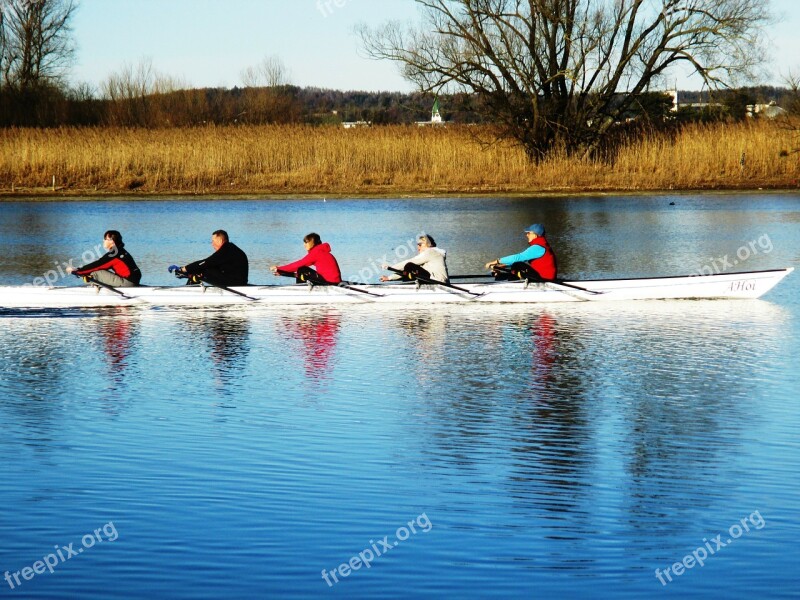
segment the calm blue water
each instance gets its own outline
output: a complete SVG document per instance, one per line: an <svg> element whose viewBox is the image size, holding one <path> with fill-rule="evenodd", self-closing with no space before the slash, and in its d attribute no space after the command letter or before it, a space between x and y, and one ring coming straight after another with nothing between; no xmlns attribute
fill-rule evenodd
<svg viewBox="0 0 800 600"><path fill-rule="evenodd" d="M800 520L798 376L800 365L800 274L794 273L761 301L661 302L535 306L382 307L74 310L0 313L0 577L0 595L11 598L500 597L729 597L797 597ZM331 243L346 276L377 279L373 267L425 229L447 250L451 273L477 272L484 262L523 247L522 229L532 222L545 222L565 276L596 277L685 274L707 269L755 270L800 264L800 195L777 194L517 200L219 201L0 203L0 284L27 283L97 245L105 228L119 228L150 284L171 284L165 266L207 256L211 231L222 226L251 257L251 281L274 283L267 266L300 256L302 235L315 230Z"/></svg>

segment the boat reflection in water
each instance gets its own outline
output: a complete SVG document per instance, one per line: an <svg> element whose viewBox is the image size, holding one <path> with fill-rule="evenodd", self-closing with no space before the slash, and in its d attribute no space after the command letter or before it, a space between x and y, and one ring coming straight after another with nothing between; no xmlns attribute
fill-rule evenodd
<svg viewBox="0 0 800 600"><path fill-rule="evenodd" d="M569 555L586 557L578 548L592 531L599 537L616 528L621 538L634 540L656 556L666 545L653 534L673 535L691 521L691 512L719 500L714 488L731 479L737 464L728 457L737 454L747 431L759 426L761 418L754 388L765 385L762 374L770 372L772 358L783 353L781 330L792 316L787 310L763 301L670 302L621 303L611 308L589 303L522 314L505 307L479 307L474 314L464 310L432 315L438 332L451 331L442 347L422 342L431 353L417 375L431 394L415 399L419 415L407 433L417 439L432 464L442 464L442 471L461 470L469 480L504 490L515 511L538 525L543 537L558 541L551 555L530 557L540 567L587 569L597 566L587 562L570 564ZM504 466L485 470L487 450L505 453ZM631 519L609 524L602 513L616 514L622 506ZM598 471L616 485L598 487ZM413 321L403 316L401 331L415 331L405 326ZM458 333L472 326L472 336ZM418 316L414 324L428 322ZM462 327L451 327L456 318Z"/></svg>

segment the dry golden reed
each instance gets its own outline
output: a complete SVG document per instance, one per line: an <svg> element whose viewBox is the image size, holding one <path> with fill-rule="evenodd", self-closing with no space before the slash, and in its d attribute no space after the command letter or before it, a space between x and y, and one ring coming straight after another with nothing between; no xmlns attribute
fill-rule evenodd
<svg viewBox="0 0 800 600"><path fill-rule="evenodd" d="M58 193L85 194L314 194L345 195L515 193L540 193L598 191L644 191L674 189L723 189L769 187L798 187L800 160L792 150L800 145L797 131L773 122L747 122L739 124L691 125L674 136L654 135L623 147L612 164L557 156L537 164L530 163L521 149L512 143L485 145L480 138L489 139L489 131L481 127L456 126L436 127L393 126L351 129L303 126L215 126L163 129L92 128L32 129L7 129L0 131L0 194L52 193L53 180Z"/></svg>

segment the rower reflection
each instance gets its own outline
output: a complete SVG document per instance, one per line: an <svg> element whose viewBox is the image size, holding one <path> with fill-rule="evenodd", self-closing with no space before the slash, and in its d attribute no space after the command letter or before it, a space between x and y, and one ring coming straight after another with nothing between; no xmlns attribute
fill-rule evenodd
<svg viewBox="0 0 800 600"><path fill-rule="evenodd" d="M556 331L557 319L552 315L544 312L535 319L531 326L531 335L533 344L532 363L532 373L536 381L547 381L552 372L552 370L557 358L556 339L557 334Z"/></svg>
<svg viewBox="0 0 800 600"><path fill-rule="evenodd" d="M138 319L130 313L128 307L119 307L112 310L108 318L101 321L99 331L104 352L103 353L106 358L110 377L118 385L123 383L129 364L132 342L138 331Z"/></svg>
<svg viewBox="0 0 800 600"><path fill-rule="evenodd" d="M230 384L238 382L241 375L245 370L247 357L250 351L250 322L248 318L224 312L209 312L187 321L186 326L187 330L197 338L204 339L207 345L212 368L211 372L216 387L222 391L227 391Z"/></svg>
<svg viewBox="0 0 800 600"><path fill-rule="evenodd" d="M331 372L341 321L341 313L336 311L328 311L319 313L284 316L280 322L283 336L291 342L299 342L304 363L304 370L306 377L315 380L322 380L327 379Z"/></svg>
<svg viewBox="0 0 800 600"><path fill-rule="evenodd" d="M448 323L453 321L446 313L435 311L422 311L403 315L399 317L398 323L400 331L405 335L409 343L409 366L421 386L425 388L437 384L432 377L432 373L436 373L445 378L456 367L448 356L447 346L448 342ZM424 360L419 360L419 356L424 356Z"/></svg>
<svg viewBox="0 0 800 600"><path fill-rule="evenodd" d="M221 381L229 382L235 376L242 371L245 365L245 359L249 351L249 319L224 315L215 315L216 318L210 320L208 330L209 347L216 377Z"/></svg>
<svg viewBox="0 0 800 600"><path fill-rule="evenodd" d="M565 327L554 314L543 312L524 323L509 324L511 337L524 348L530 362L528 380L518 382L510 392L517 400L515 404L515 428L509 433L510 465L507 489L518 507L560 516L570 512L571 523L585 519L579 508L587 501L589 490L588 482L595 462L592 424L589 414L591 406L589 384L584 374L591 371L592 366L580 350L581 326ZM552 525L559 530L561 525L556 521Z"/></svg>

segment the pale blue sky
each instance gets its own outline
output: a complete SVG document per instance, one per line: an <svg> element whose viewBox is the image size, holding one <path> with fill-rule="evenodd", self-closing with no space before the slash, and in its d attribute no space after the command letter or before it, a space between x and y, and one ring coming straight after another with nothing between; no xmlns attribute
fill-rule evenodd
<svg viewBox="0 0 800 600"><path fill-rule="evenodd" d="M353 29L357 23L379 24L388 19L415 20L419 16L413 0L82 0L73 23L78 47L77 60L72 72L73 81L84 81L96 85L126 63L134 64L149 56L158 72L181 78L194 87L231 87L241 84L241 70L258 63L266 55L279 55L288 68L291 82L297 85L342 89L409 91L412 87L403 80L395 64L364 58ZM772 60L767 62L772 74L764 77L765 82L779 84L789 70L800 71L800 4L795 0L772 0L774 9L780 18L770 30ZM679 80L679 88L692 89L691 83Z"/></svg>

